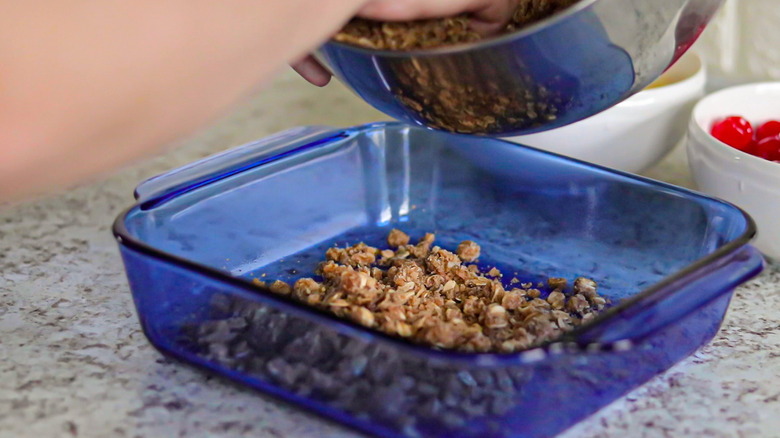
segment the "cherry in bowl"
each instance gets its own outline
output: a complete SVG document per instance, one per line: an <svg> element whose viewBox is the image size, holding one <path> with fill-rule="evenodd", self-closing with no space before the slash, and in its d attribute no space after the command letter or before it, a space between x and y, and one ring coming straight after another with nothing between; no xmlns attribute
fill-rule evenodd
<svg viewBox="0 0 780 438"><path fill-rule="evenodd" d="M741 116L729 116L715 122L711 128L710 134L720 141L734 148L749 154L771 161L780 161L780 121L774 120L767 121L756 128L745 118Z"/></svg>

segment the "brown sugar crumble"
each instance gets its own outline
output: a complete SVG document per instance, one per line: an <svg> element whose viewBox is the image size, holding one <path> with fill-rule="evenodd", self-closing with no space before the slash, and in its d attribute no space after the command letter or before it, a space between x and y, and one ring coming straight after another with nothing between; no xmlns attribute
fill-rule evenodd
<svg viewBox="0 0 780 438"><path fill-rule="evenodd" d="M407 50L426 49L478 41L483 37L471 29L469 16L462 16L407 22L380 22L357 18L351 21L333 38L337 41L372 49L403 51ZM518 0L518 4L513 16L502 33L513 32L555 14L578 2L580 0Z"/></svg>
<svg viewBox="0 0 780 438"><path fill-rule="evenodd" d="M400 104L426 126L450 132L485 135L536 127L555 121L572 99L539 81L518 66L514 68L466 57L458 60L458 75L453 75L453 64L434 57L414 57L402 62L394 62L387 65L394 79L392 93ZM473 31L467 14L455 17L407 22L377 22L358 18L351 21L334 37L335 41L370 49L400 51L435 48L479 41L484 37ZM580 0L517 0L517 6L512 18L500 34L513 32L557 13L575 4ZM513 80L507 80L509 74Z"/></svg>
<svg viewBox="0 0 780 438"><path fill-rule="evenodd" d="M387 240L388 243L391 247L396 248L407 245L410 239L408 235L397 229L393 229L389 234Z"/></svg>
<svg viewBox="0 0 780 438"><path fill-rule="evenodd" d="M415 244L411 244L409 236L398 229L388 234L387 243L396 249L381 250L362 243L346 248L329 248L317 271L322 281L306 278L299 279L292 287L278 280L268 286L272 291L329 311L340 317L347 318L361 325L432 347L469 352L515 352L553 339L594 317L608 302L598 294L596 282L585 278L576 278L572 291L566 291L566 279L554 278L548 279L549 295L543 300L539 289L532 289L530 283L508 290L500 283L501 273L495 266L486 276L473 264L467 264L479 256L480 246L468 240L460 244L456 254L434 245L435 235L427 234Z"/></svg>
<svg viewBox="0 0 780 438"><path fill-rule="evenodd" d="M404 62L394 62L389 65L396 82L392 91L398 101L428 127L450 132L487 135L501 133L506 130L537 127L556 120L570 99L540 83L530 75L509 70L504 66L467 58L459 59L458 73L454 78L452 70L453 65L436 58L416 57ZM358 18L351 21L334 37L335 41L370 49L400 51L435 48L479 41L484 37L473 31L467 14L454 17L406 22L377 22ZM517 0L517 6L512 18L500 34L513 32L557 13L575 4L580 0ZM506 80L507 73L513 77L511 81Z"/></svg>
<svg viewBox="0 0 780 438"><path fill-rule="evenodd" d="M457 248L456 253L463 261L468 262L474 262L479 256L481 252L481 247L476 243L472 241L463 241Z"/></svg>

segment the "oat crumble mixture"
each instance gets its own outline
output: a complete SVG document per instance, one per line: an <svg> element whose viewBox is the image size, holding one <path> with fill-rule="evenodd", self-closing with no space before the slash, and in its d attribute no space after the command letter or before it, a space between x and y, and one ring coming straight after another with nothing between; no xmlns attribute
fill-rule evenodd
<svg viewBox="0 0 780 438"><path fill-rule="evenodd" d="M407 22L380 22L356 18L351 21L333 38L337 41L372 49L389 50L406 50L425 49L479 41L483 37L470 29L469 16L462 15L455 17ZM502 33L510 33L548 17L573 5L580 0L519 0L514 15Z"/></svg>
<svg viewBox="0 0 780 438"><path fill-rule="evenodd" d="M482 135L534 127L556 120L561 108L567 104L567 99L549 90L531 77L500 65L493 65L488 59L460 57L457 64L450 63L447 58L412 57L402 62L387 63L396 82L392 91L399 101L429 127L451 132ZM406 22L381 22L357 18L352 20L334 37L334 41L375 50L405 51L435 48L479 41L484 37L473 31L467 14L454 17ZM513 17L501 34L511 33L569 8L580 0L517 0L517 6ZM506 74L512 75L513 81L506 82ZM453 68L460 72L453 77Z"/></svg>
<svg viewBox="0 0 780 438"><path fill-rule="evenodd" d="M436 348L470 352L516 352L553 339L593 318L608 302L597 293L597 284L588 278L576 278L571 291L566 292L567 280L562 278L549 278L546 284L552 292L543 300L540 288L513 278L510 283L513 287L507 291L501 281L503 274L495 267L483 274L475 263L482 249L476 242L463 241L454 253L434 245L435 235L428 233L415 244L410 243L410 236L395 228L388 234L387 243L392 249L381 250L362 243L346 248L329 248L326 253L326 259L317 270L322 282L309 278L301 278L292 286L279 280L268 285L256 278L255 283L278 294L289 295L300 302L327 310L340 317L348 318L366 327Z"/></svg>

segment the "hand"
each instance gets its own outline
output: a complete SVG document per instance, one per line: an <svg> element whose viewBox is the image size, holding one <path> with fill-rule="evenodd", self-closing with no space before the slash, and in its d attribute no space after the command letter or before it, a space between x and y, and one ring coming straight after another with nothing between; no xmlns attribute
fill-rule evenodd
<svg viewBox="0 0 780 438"><path fill-rule="evenodd" d="M371 0L358 12L358 16L363 18L381 21L407 21L454 16L468 12L471 16L471 25L474 30L484 35L491 35L499 32L511 19L517 4L517 0ZM316 86L324 86L328 84L331 78L332 74L313 57L309 55L302 60L292 64L293 69L305 79Z"/></svg>
<svg viewBox="0 0 780 438"><path fill-rule="evenodd" d="M358 15L364 18L382 21L407 21L448 17L469 13L473 30L484 35L491 35L497 33L510 21L517 6L518 0L372 0L362 8Z"/></svg>

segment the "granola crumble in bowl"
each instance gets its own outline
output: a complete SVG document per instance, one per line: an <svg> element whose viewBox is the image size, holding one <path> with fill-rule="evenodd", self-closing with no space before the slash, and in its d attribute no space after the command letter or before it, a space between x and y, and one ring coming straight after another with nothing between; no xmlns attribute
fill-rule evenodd
<svg viewBox="0 0 780 438"><path fill-rule="evenodd" d="M320 59L348 86L371 105L397 120L444 131L506 137L540 132L577 122L609 108L645 88L686 52L724 0L672 0L666 1L628 0L520 0L515 18L502 36L483 38L469 30L467 16L407 23L380 23L363 20L354 20L318 51Z"/></svg>
<svg viewBox="0 0 780 438"><path fill-rule="evenodd" d="M115 230L143 331L159 351L378 436L520 437L553 436L663 371L713 338L723 317L734 287L761 270L761 258L748 244L755 230L751 219L733 206L680 189L496 140L451 135L397 124L376 124L341 130L302 128L232 150L146 182L137 188L137 204L117 219ZM502 164L509 169L532 169L542 173L579 176L557 190L542 190L530 179L520 184L469 160L462 148L502 153Z"/></svg>
<svg viewBox="0 0 780 438"><path fill-rule="evenodd" d="M485 37L472 30L467 15L462 16L406 22L380 22L357 18L353 19L338 32L333 39L339 42L369 49L405 51L443 47L480 41ZM511 33L557 14L579 2L581 0L518 0L515 12L500 34Z"/></svg>

